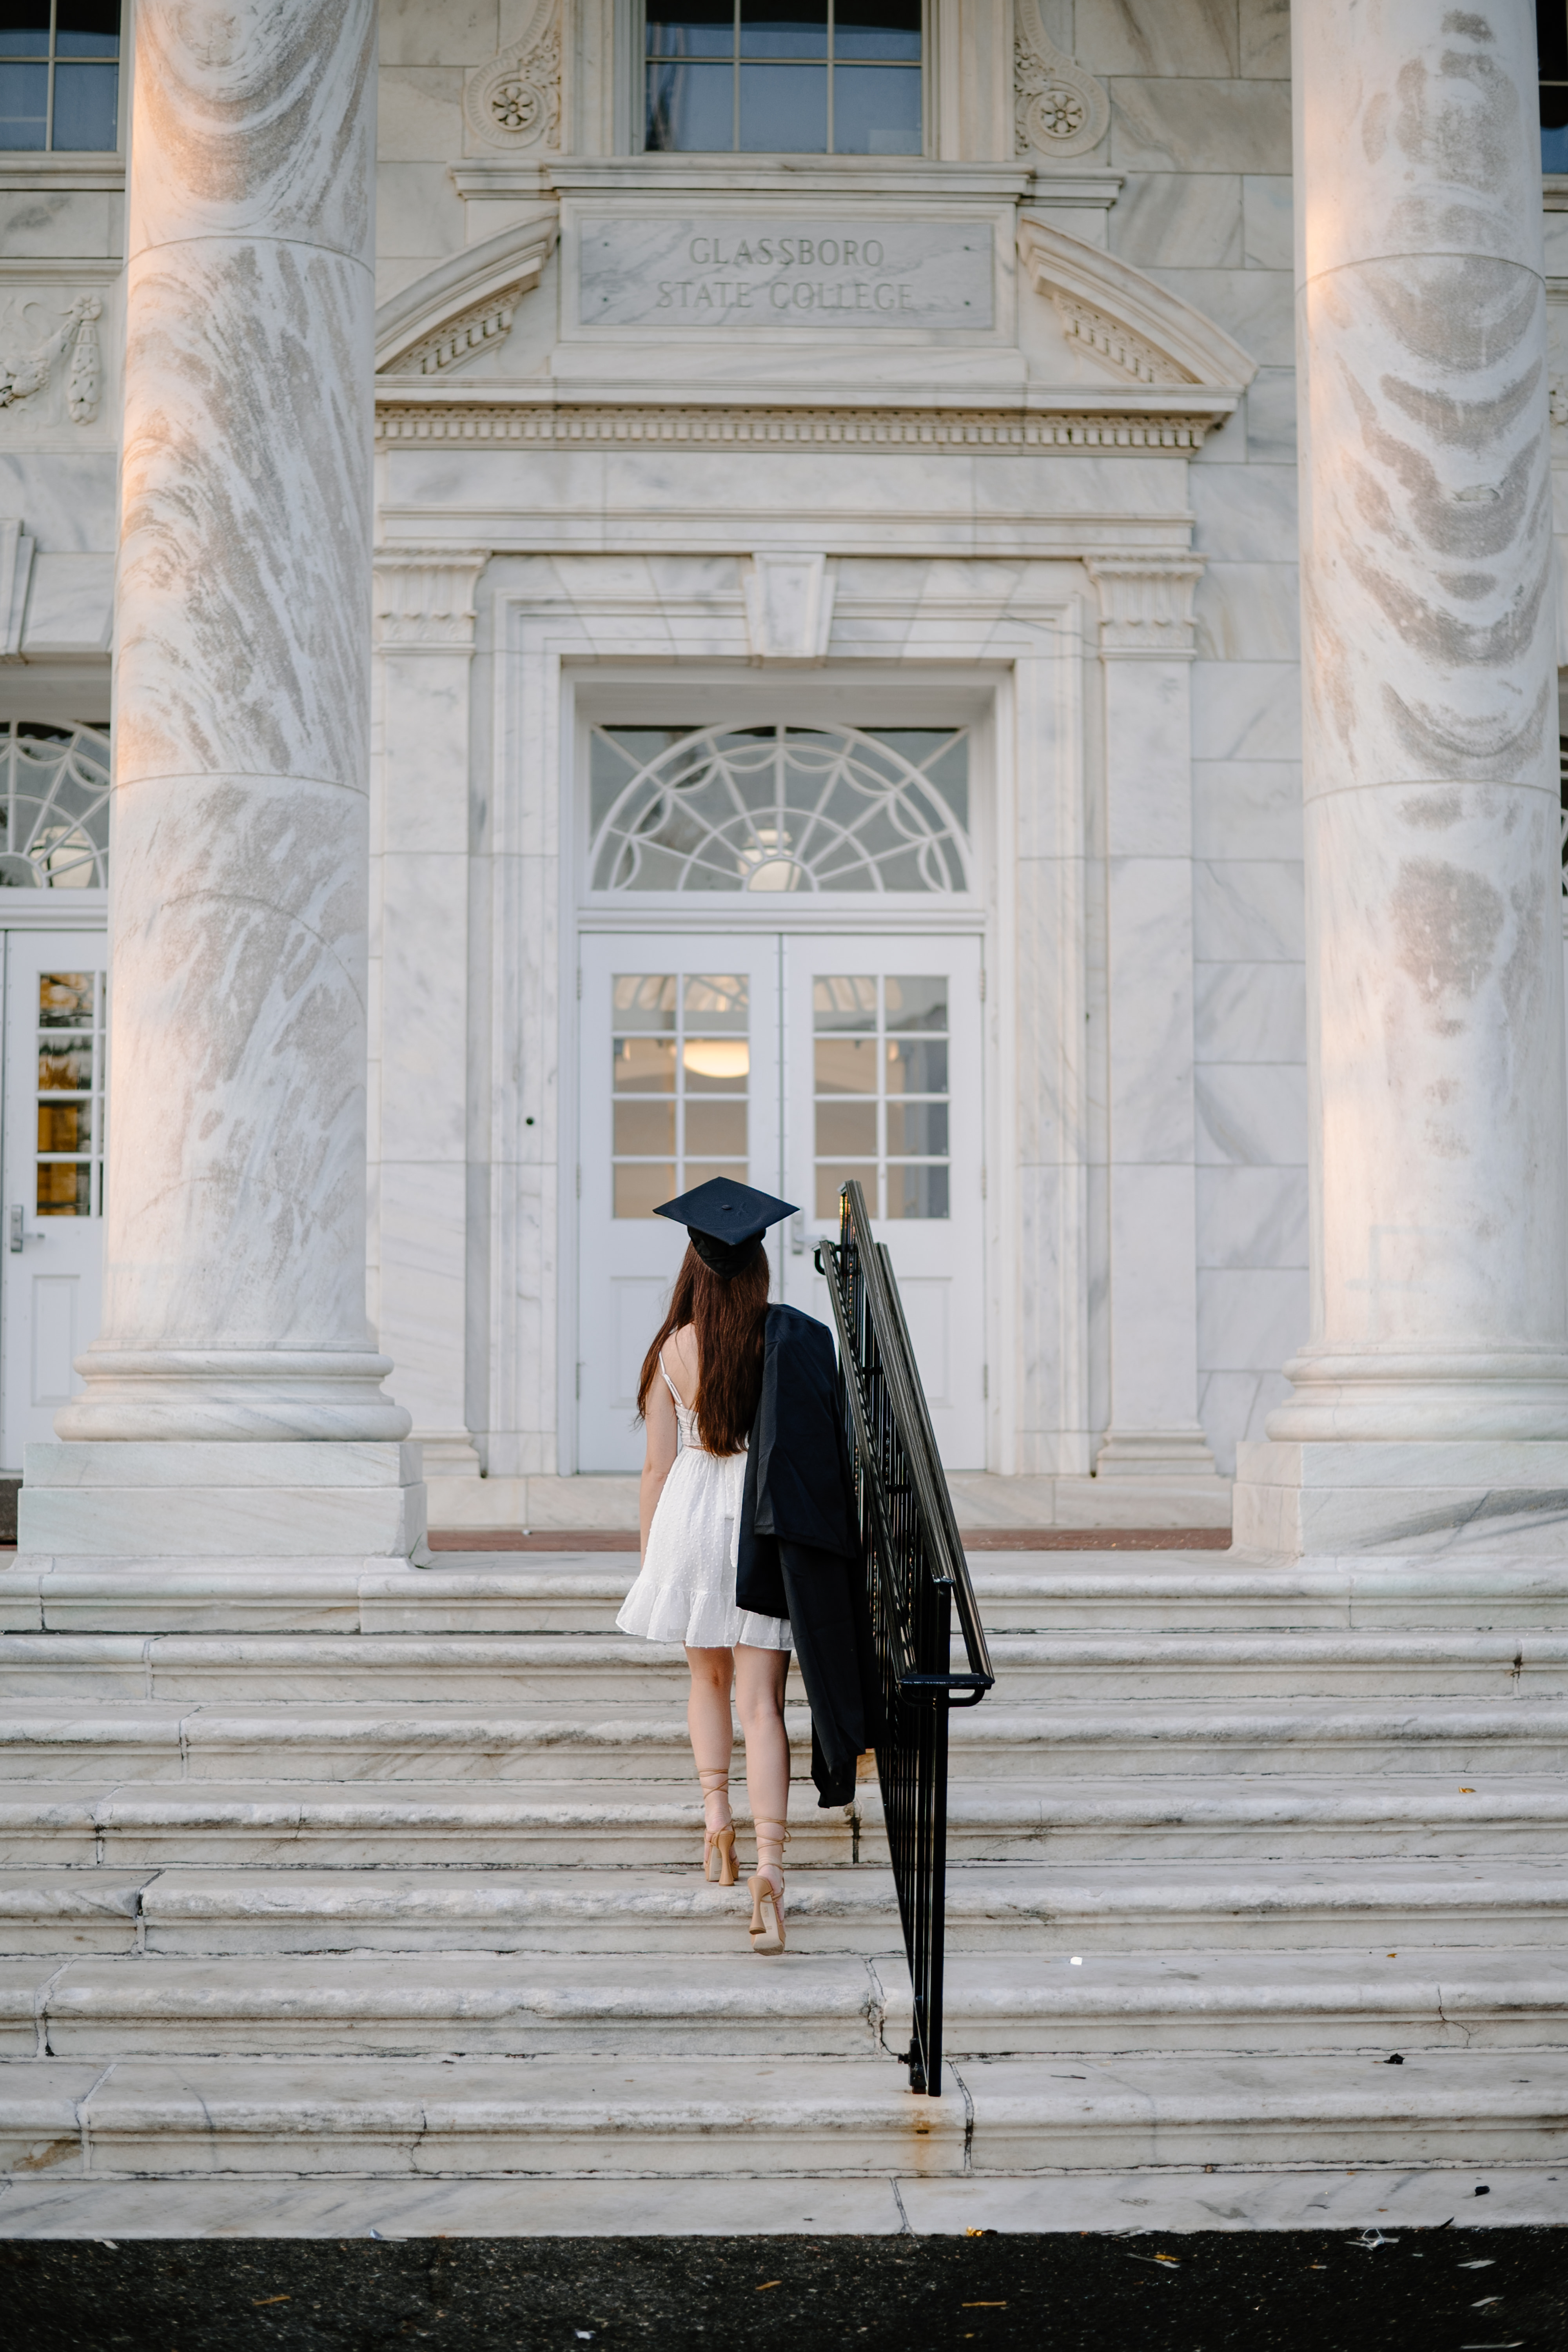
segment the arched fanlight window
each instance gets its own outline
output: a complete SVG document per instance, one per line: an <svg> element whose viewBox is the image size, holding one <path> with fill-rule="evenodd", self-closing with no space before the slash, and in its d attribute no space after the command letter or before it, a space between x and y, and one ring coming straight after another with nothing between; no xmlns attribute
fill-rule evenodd
<svg viewBox="0 0 1568 2352"><path fill-rule="evenodd" d="M750 728L597 727L592 730L590 887L596 893L803 892L954 895L972 888L968 823L968 737L966 730L814 728L773 725Z"/></svg>
<svg viewBox="0 0 1568 2352"><path fill-rule="evenodd" d="M107 884L110 787L110 741L108 730L81 725L60 727L14 721L0 723L0 887L100 887Z"/></svg>

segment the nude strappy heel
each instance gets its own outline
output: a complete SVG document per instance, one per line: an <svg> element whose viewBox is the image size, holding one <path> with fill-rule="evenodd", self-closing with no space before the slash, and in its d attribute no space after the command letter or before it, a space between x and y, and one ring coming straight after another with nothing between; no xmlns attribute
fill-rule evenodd
<svg viewBox="0 0 1568 2352"><path fill-rule="evenodd" d="M726 1887L737 1884L739 1874L734 1849L734 1829L731 1818L717 1828L706 1826L706 1805L710 1796L723 1796L728 1815L728 1770L722 1768L699 1768L699 1778L703 1790L705 1812L705 1839L702 1864L704 1878Z"/></svg>
<svg viewBox="0 0 1568 2352"><path fill-rule="evenodd" d="M753 1906L749 1929L752 1951L762 1956L782 1954L785 1948L782 1853L791 1834L784 1823L758 1819L754 1823L758 1847L758 1869L747 1881ZM770 1873L777 1873L777 1885Z"/></svg>

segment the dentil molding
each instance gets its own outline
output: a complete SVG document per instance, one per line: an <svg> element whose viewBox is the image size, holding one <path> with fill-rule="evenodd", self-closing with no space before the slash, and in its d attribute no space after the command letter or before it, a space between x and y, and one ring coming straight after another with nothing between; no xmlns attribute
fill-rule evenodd
<svg viewBox="0 0 1568 2352"><path fill-rule="evenodd" d="M1069 338L1084 344L1134 382L1151 385L1201 384L1243 391L1256 374L1258 363L1209 317L1117 257L1026 214L1018 225L1018 253L1026 278L1036 290L1051 300Z"/></svg>
<svg viewBox="0 0 1568 2352"><path fill-rule="evenodd" d="M1078 64L1049 37L1039 16L1037 0L1016 0L1015 21L1015 152L1068 160L1099 145L1110 126L1110 100L1100 82Z"/></svg>
<svg viewBox="0 0 1568 2352"><path fill-rule="evenodd" d="M384 646L470 647L474 637L476 586L489 556L489 550L410 547L378 550L374 557L374 619L377 641Z"/></svg>
<svg viewBox="0 0 1568 2352"><path fill-rule="evenodd" d="M1179 557L1129 558L1088 558L1085 566L1099 592L1101 613L1101 653L1159 658L1187 658L1194 649L1194 592L1204 569L1204 558L1190 555Z"/></svg>
<svg viewBox="0 0 1568 2352"><path fill-rule="evenodd" d="M376 433L383 446L463 445L479 447L669 447L780 452L795 449L910 449L934 455L1054 451L1094 453L1194 452L1235 404L1185 408L1178 403L1110 411L1091 406L1030 413L1013 407L930 408L697 404L576 402L517 394L447 400L399 399L390 384L376 398Z"/></svg>
<svg viewBox="0 0 1568 2352"><path fill-rule="evenodd" d="M519 154L533 149L554 150L560 147L562 44L561 0L539 0L521 40L466 77L463 104L468 150Z"/></svg>
<svg viewBox="0 0 1568 2352"><path fill-rule="evenodd" d="M538 284L558 238L558 218L552 207L450 257L377 309L375 362L377 373L428 376L441 373L487 343L500 342L509 331L519 301Z"/></svg>

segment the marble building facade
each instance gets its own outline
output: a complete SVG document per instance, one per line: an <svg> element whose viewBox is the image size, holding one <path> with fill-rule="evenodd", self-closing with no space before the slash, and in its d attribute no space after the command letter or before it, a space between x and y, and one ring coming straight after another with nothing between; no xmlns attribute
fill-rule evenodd
<svg viewBox="0 0 1568 2352"><path fill-rule="evenodd" d="M809 1192L804 1230L783 1244L784 1288L810 1305L809 1247L832 1155L904 1183L887 1103L878 1142L836 1140L797 1066L826 1032L809 989L858 978L889 1040L900 976L943 975L949 1081L916 1139L949 1190L887 1227L921 1312L952 1466L1028 1483L972 1502L1026 1524L1224 1518L1238 1444L1260 1440L1309 1325L1306 1040L1289 11L1269 0L929 0L919 15L919 152L647 152L646 12L622 0L384 0L378 32L367 1253L370 1320L424 1453L437 1524L582 1524L622 1507L594 1475L627 1470L626 1352L660 1276L605 1189L672 1147L615 1141L619 1098L597 1100L626 982L751 977L751 1172ZM52 152L0 156L0 613L9 612L0 716L89 758L107 724L124 337L122 158ZM659 889L617 883L594 761L647 765L705 731L777 745L781 730L916 763L962 735L966 781L952 863L845 889L825 867L768 878L788 825L749 830L727 875ZM6 1260L5 1467L66 1401L48 1383L97 1328L85 1259L68 1348L44 1331L64 1219L38 1213L27 1108L7 1107L5 1201L25 1210ZM7 894L7 1066L29 1069L38 973L92 966L106 903L97 868ZM698 1150L700 1040L680 1049L683 1154Z"/></svg>

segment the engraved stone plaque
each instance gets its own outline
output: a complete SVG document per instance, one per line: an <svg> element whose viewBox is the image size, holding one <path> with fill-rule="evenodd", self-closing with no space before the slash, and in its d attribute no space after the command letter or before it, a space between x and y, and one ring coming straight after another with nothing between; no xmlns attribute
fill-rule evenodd
<svg viewBox="0 0 1568 2352"><path fill-rule="evenodd" d="M583 223L579 250L579 323L585 328L640 328L707 332L784 328L826 331L990 331L994 317L993 229L989 221L868 219L853 215L779 216L718 212L598 216Z"/></svg>

